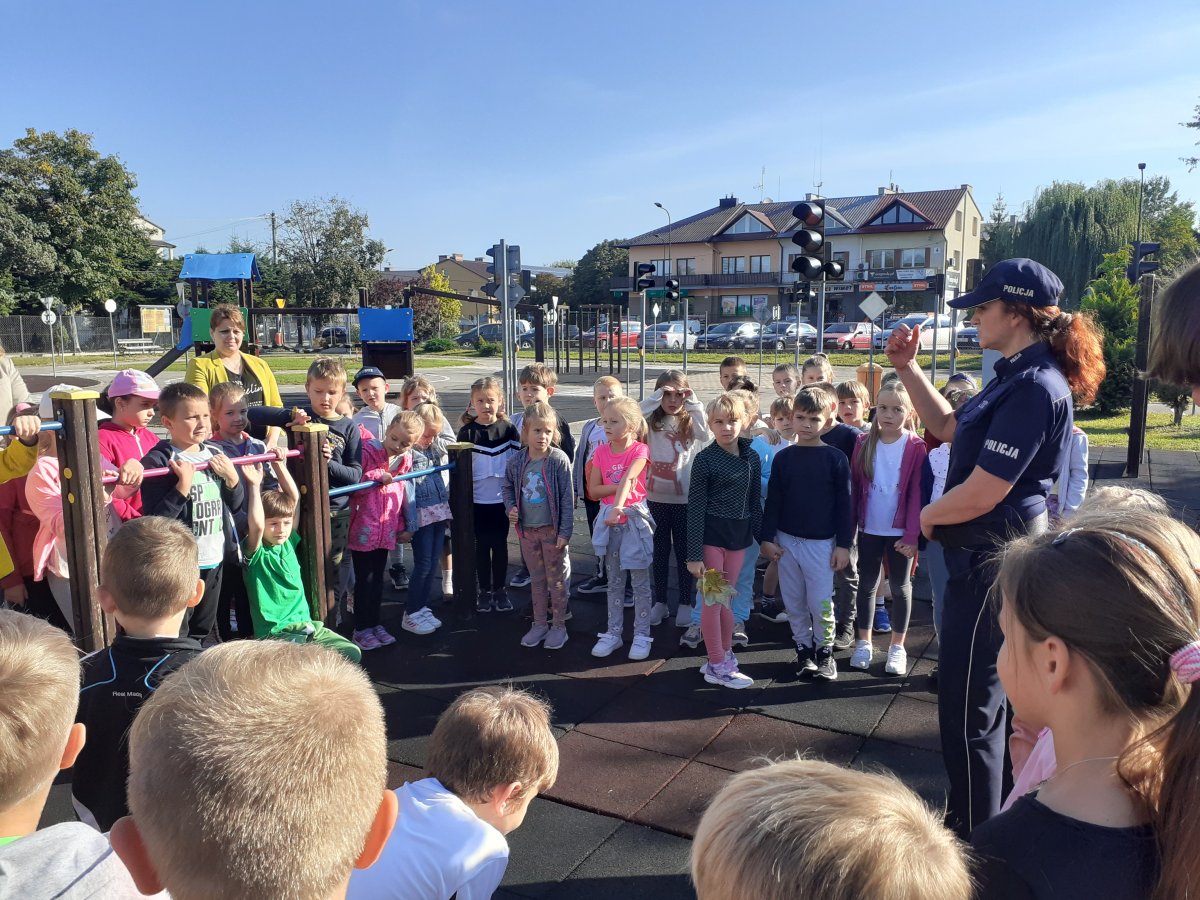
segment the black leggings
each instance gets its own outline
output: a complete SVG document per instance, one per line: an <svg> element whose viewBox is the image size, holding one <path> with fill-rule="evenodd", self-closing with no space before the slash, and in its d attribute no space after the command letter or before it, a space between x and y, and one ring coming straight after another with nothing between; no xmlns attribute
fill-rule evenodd
<svg viewBox="0 0 1200 900"><path fill-rule="evenodd" d="M857 596L857 628L861 630L871 630L875 605L875 596L883 560L886 556L888 567L888 578L892 593L893 610L891 616L892 631L902 634L908 630L911 611L911 560L899 553L893 545L902 538L895 536L883 537L860 532L858 536L858 568L859 582Z"/></svg>
<svg viewBox="0 0 1200 900"><path fill-rule="evenodd" d="M686 540L687 504L648 502L648 507L655 521L653 553L653 581L655 602L667 604L671 616L676 614L680 602L693 603L693 580L686 566ZM671 544L674 546L679 592L673 599L668 596Z"/></svg>
<svg viewBox="0 0 1200 900"><path fill-rule="evenodd" d="M356 630L365 630L379 625L384 580L389 552L386 548L366 551L350 551L355 577L354 597L355 601L354 621Z"/></svg>
<svg viewBox="0 0 1200 900"><path fill-rule="evenodd" d="M476 564L480 591L489 592L502 589L505 584L508 565L508 543L509 521L503 504L486 504L474 503L474 519L477 557Z"/></svg>

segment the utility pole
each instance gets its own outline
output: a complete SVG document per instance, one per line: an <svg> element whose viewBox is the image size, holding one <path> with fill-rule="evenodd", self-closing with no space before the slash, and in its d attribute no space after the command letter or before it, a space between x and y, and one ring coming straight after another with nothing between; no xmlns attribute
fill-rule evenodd
<svg viewBox="0 0 1200 900"><path fill-rule="evenodd" d="M272 264L277 266L277 218L276 214L273 210L270 214L271 223L272 245Z"/></svg>

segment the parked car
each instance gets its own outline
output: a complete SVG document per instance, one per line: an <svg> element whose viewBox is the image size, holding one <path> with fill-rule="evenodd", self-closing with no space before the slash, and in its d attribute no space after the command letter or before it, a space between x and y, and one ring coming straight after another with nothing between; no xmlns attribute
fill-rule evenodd
<svg viewBox="0 0 1200 900"><path fill-rule="evenodd" d="M758 348L759 340L763 330L763 325L758 322L747 322L741 324L739 328L729 334L727 341L720 349L743 349Z"/></svg>
<svg viewBox="0 0 1200 900"><path fill-rule="evenodd" d="M682 320L659 323L643 333L639 340L638 346L648 349L681 349L684 343L684 324ZM687 349L694 349L703 327L699 321L692 319L688 321L688 331L686 339Z"/></svg>
<svg viewBox="0 0 1200 900"><path fill-rule="evenodd" d="M963 349L977 350L981 348L979 340L978 331L975 326L963 326L957 330L956 343L956 348Z"/></svg>
<svg viewBox="0 0 1200 900"><path fill-rule="evenodd" d="M933 314L921 313L907 315L894 324L893 329L902 323L912 329L920 325L920 349L930 349L934 346L935 332L935 320ZM937 317L937 345L942 349L948 348L951 338L951 319L949 315L944 314Z"/></svg>
<svg viewBox="0 0 1200 900"><path fill-rule="evenodd" d="M492 343L501 343L503 330L501 323L485 323L469 330L455 338L455 342L462 347L477 348L481 341ZM518 345L521 338L532 331L532 327L526 320L515 320Z"/></svg>
<svg viewBox="0 0 1200 900"><path fill-rule="evenodd" d="M325 349L335 347L350 345L350 334L349 329L343 326L330 326L321 330L316 343L317 349Z"/></svg>
<svg viewBox="0 0 1200 900"><path fill-rule="evenodd" d="M799 341L801 348L816 349L818 333L815 327L806 321L802 321L795 325L796 332L794 337L789 336L787 343L788 348L795 349L796 341Z"/></svg>
<svg viewBox="0 0 1200 900"><path fill-rule="evenodd" d="M798 328L796 322L774 321L767 325L761 334L761 342L764 349L781 350L789 346L795 347L798 334Z"/></svg>
<svg viewBox="0 0 1200 900"><path fill-rule="evenodd" d="M856 340L859 349L868 349L872 332L876 329L868 322L844 322L831 324L825 328L822 344L824 350L848 350L856 348Z"/></svg>
<svg viewBox="0 0 1200 900"><path fill-rule="evenodd" d="M611 343L617 348L636 348L641 331L641 323L634 321L624 321L618 324L614 322L584 331L581 339L584 348L595 348L606 350Z"/></svg>
<svg viewBox="0 0 1200 900"><path fill-rule="evenodd" d="M518 346L522 349L533 349L535 340L535 331L531 328L528 332L521 334L518 340ZM566 342L573 342L579 340L581 330L575 325L567 325L562 327ZM543 329L543 338L546 347L552 347L555 339L555 325L546 325Z"/></svg>
<svg viewBox="0 0 1200 900"><path fill-rule="evenodd" d="M736 321L734 322L723 322L709 326L708 330L698 339L697 345L698 349L709 349L713 350L730 349L735 336L750 333L750 329L762 328L757 322ZM742 328L751 327L743 333ZM757 329L753 333L757 339Z"/></svg>

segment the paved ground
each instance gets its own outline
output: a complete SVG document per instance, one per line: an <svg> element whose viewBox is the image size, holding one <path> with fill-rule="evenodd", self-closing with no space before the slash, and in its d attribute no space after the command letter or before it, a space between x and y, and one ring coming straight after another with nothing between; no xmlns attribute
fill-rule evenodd
<svg viewBox="0 0 1200 900"><path fill-rule="evenodd" d="M513 591L517 612L455 621L447 611L443 630L422 639L399 630L401 595L390 594L383 621L399 637L396 646L371 653L364 663L378 688L387 715L392 784L421 777L428 739L439 712L463 689L480 684L511 683L542 693L552 704L562 760L558 784L533 803L525 825L511 836L512 858L500 897L592 898L693 897L686 874L689 840L707 801L729 775L761 757L808 753L850 766L890 768L933 804L943 803L945 786L937 733L937 709L928 674L936 659L926 584L919 577L908 643L911 670L903 677L884 677L879 659L869 673L852 672L838 653L842 670L836 683L798 682L790 665L793 656L786 627L755 620L748 625L753 646L737 655L756 684L740 693L705 684L698 672L702 654L678 646L679 629L669 622L657 627L651 659L633 664L619 650L606 665L590 656L590 648L604 621L603 597L573 596L569 644L558 653L518 646L527 623L528 591ZM1135 484L1161 493L1193 525L1200 505L1200 455L1152 450L1138 480L1122 479L1124 448L1096 448L1090 465L1095 480ZM573 422L591 416L590 373L566 378L555 405ZM438 370L446 409L462 409L469 381L486 370L479 366L464 370ZM577 582L595 566L581 517L573 545ZM71 818L67 778L54 788L44 822ZM694 386L704 397L717 393L716 373L708 366L693 377Z"/></svg>

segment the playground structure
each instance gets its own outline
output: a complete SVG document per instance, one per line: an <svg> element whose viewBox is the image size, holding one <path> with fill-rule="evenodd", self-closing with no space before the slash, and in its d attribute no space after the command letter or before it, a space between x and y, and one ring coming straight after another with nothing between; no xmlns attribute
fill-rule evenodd
<svg viewBox="0 0 1200 900"><path fill-rule="evenodd" d="M84 651L94 651L113 642L115 625L102 611L97 596L101 561L107 541L108 519L101 491L114 478L103 474L98 444L96 406L99 394L91 391L68 391L51 393L54 420L43 422L42 430L58 430L58 457L60 465L66 556L71 575L72 624L77 645ZM310 423L289 430L288 464L301 493L295 520L301 541L297 548L312 618L325 622L334 606L337 575L330 559L331 542L328 468L323 452L328 426ZM450 503L455 515L451 523L451 537L458 547L471 547L474 541L472 490L472 444L451 444L449 465L403 477L408 478L450 471ZM474 553L454 553L454 611L462 618L470 617L475 608L477 588ZM375 482L366 481L334 489L333 496L378 488ZM255 464L274 457L258 455L232 459L235 465ZM144 478L162 477L168 470L147 470ZM4 427L0 434L12 434L12 428Z"/></svg>

